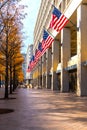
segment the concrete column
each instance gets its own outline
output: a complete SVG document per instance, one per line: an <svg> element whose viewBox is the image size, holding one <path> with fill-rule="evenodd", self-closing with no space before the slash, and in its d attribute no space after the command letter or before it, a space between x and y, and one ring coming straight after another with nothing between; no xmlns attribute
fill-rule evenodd
<svg viewBox="0 0 87 130"><path fill-rule="evenodd" d="M52 63L52 58L51 53L52 51L50 47L47 51L47 53L46 58L47 56L46 65L46 88L49 89L51 88L51 82L50 77L51 79L50 75L49 75Z"/></svg>
<svg viewBox="0 0 87 130"><path fill-rule="evenodd" d="M42 89L44 85L44 54L42 57Z"/></svg>
<svg viewBox="0 0 87 130"><path fill-rule="evenodd" d="M69 28L64 28L61 32L61 44L62 42L61 51L61 68L62 66L61 75L61 92L67 92L69 89L69 81L68 72L64 69L67 67L67 63L70 57L70 47L71 33Z"/></svg>
<svg viewBox="0 0 87 130"><path fill-rule="evenodd" d="M39 89L39 72L40 74L39 69L39 62L38 62L37 66L38 76L37 78L38 82L37 80L38 85L37 85Z"/></svg>
<svg viewBox="0 0 87 130"><path fill-rule="evenodd" d="M37 87L38 89L38 63L33 70L33 87Z"/></svg>
<svg viewBox="0 0 87 130"><path fill-rule="evenodd" d="M36 85L38 89L39 87L39 63L37 63L36 68Z"/></svg>
<svg viewBox="0 0 87 130"><path fill-rule="evenodd" d="M52 85L51 83L51 89L54 90L58 90L58 78L56 72L59 61L59 45L60 45L58 40L55 40L53 44L52 42L52 83L51 81Z"/></svg>
<svg viewBox="0 0 87 130"><path fill-rule="evenodd" d="M42 57L42 87L45 88L46 88L46 52Z"/></svg>
<svg viewBox="0 0 87 130"><path fill-rule="evenodd" d="M41 88L42 84L41 82L42 70L41 59L40 59L38 63L38 88Z"/></svg>
<svg viewBox="0 0 87 130"><path fill-rule="evenodd" d="M41 56L40 63L40 88L42 88L42 58Z"/></svg>
<svg viewBox="0 0 87 130"><path fill-rule="evenodd" d="M86 14L87 10L87 6L85 5L80 5L77 10L77 26L79 27L79 31L77 33L77 54L78 58L77 69L77 94L78 96L82 96L87 95L87 66L86 68L83 64L84 61L87 61L87 50L86 52L87 46L87 12Z"/></svg>

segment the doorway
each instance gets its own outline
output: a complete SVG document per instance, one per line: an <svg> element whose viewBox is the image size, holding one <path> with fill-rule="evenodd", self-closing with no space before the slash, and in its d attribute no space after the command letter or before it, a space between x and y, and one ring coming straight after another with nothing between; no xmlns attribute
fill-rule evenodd
<svg viewBox="0 0 87 130"><path fill-rule="evenodd" d="M77 70L76 69L74 70L70 70L69 73L69 92L76 92L77 88Z"/></svg>

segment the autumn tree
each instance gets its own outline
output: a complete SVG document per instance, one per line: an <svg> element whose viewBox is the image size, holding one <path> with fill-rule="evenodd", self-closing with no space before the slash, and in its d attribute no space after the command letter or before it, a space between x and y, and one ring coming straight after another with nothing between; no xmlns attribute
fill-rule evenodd
<svg viewBox="0 0 87 130"><path fill-rule="evenodd" d="M21 70L22 73L22 64L24 60L24 59L20 53L16 54L18 55L14 55L13 69L13 92L17 86L18 78L18 76Z"/></svg>
<svg viewBox="0 0 87 130"><path fill-rule="evenodd" d="M21 20L22 19L24 18L24 14L20 14L21 9L23 9L23 6L18 7L12 0L8 0L4 5L6 6L2 6L0 10L1 10L0 15L1 23L2 25L0 31L0 52L1 56L0 63L1 64L4 66L5 66L5 96L3 97L8 98L8 90L9 80L11 78L12 80L12 74L14 71L14 65L15 67L14 60L15 62L14 57L17 57L14 55L20 54L20 49L22 41L21 33L21 29L22 25ZM10 85L12 84L11 79L10 81ZM9 77L9 71L10 73L10 78ZM22 64L22 62L19 63Z"/></svg>
<svg viewBox="0 0 87 130"><path fill-rule="evenodd" d="M21 46L20 47L21 44L20 43L22 42L17 40L17 44L15 41L12 45L11 43L10 50L10 58L9 62L10 70L10 93L12 93L12 80L13 82L13 92L14 90L15 89L17 85L16 84L16 80L17 76L16 71L20 72L18 71L20 67L21 70L22 63L24 59L23 58L20 52ZM17 37L16 39L18 39Z"/></svg>

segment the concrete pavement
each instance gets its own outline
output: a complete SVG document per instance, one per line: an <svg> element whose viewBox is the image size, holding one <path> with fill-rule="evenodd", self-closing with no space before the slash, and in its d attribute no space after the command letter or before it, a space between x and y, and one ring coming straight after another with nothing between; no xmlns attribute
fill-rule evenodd
<svg viewBox="0 0 87 130"><path fill-rule="evenodd" d="M17 89L15 93L9 96L17 99L1 100L0 101L0 108L4 108L13 109L14 111L14 112L6 114L0 114L0 130L87 130L87 97L76 97L76 95L74 94L66 93L62 93L54 92L50 90L24 89ZM1 92L0 94L1 97Z"/></svg>

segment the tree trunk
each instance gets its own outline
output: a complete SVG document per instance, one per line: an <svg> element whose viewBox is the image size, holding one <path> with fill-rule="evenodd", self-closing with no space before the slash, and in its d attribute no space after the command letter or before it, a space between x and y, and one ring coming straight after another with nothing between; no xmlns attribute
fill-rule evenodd
<svg viewBox="0 0 87 130"><path fill-rule="evenodd" d="M10 56L10 94L12 94L12 60Z"/></svg>
<svg viewBox="0 0 87 130"><path fill-rule="evenodd" d="M14 64L13 71L13 92L15 89L16 82L15 79L15 66Z"/></svg>
<svg viewBox="0 0 87 130"><path fill-rule="evenodd" d="M8 75L8 30L6 33L6 68L5 81L5 97L7 100L8 96L8 78L9 80Z"/></svg>
<svg viewBox="0 0 87 130"><path fill-rule="evenodd" d="M5 98L8 98L8 62L6 62L6 69L5 82Z"/></svg>

